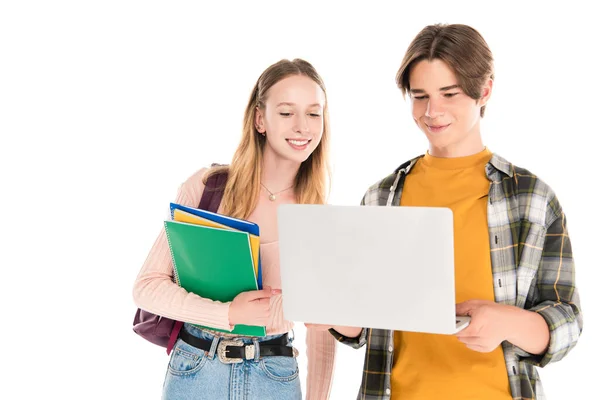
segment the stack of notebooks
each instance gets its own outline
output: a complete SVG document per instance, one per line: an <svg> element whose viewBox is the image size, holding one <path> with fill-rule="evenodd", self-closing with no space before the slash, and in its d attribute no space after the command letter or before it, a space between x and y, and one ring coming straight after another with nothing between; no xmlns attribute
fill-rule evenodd
<svg viewBox="0 0 600 400"><path fill-rule="evenodd" d="M222 302L232 301L240 292L262 289L259 249L260 238L258 225L251 222L177 204L170 203L171 220L165 221L165 227L174 267L174 275L177 284L185 289L202 297ZM244 336L266 336L265 327L259 326L236 325L232 333ZM214 330L223 331L212 327L205 327Z"/></svg>

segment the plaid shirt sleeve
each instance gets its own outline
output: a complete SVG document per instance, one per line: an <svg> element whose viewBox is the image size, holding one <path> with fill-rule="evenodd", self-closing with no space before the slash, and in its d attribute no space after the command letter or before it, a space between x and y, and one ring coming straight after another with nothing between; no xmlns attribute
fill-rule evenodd
<svg viewBox="0 0 600 400"><path fill-rule="evenodd" d="M545 353L540 355L532 355L520 349L521 360L542 367L551 362L559 361L575 346L581 333L583 324L579 295L575 285L575 272L571 244L566 225L566 219L563 211L554 195L552 195L548 204L546 216L547 226L541 260L537 273L533 306L528 310L538 312L547 322L550 332L550 341L549 346Z"/></svg>

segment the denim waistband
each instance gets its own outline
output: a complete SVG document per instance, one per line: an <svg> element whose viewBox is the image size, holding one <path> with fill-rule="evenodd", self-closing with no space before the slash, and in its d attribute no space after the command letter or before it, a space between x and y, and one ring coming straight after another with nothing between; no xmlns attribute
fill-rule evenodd
<svg viewBox="0 0 600 400"><path fill-rule="evenodd" d="M233 336L229 335L225 336L221 336L215 333L207 331L192 324L184 323L183 328L192 335L202 339L211 340L211 341L217 336L227 340L237 340L241 341L246 344L251 344L255 341L262 342L274 339L279 338L286 334L282 334L270 335L262 337L255 337ZM289 334L288 339L289 342L293 341L293 336Z"/></svg>

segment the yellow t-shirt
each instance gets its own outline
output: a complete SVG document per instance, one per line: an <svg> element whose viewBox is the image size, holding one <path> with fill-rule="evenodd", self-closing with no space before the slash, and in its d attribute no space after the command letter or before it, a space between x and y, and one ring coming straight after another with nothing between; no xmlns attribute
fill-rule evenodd
<svg viewBox="0 0 600 400"><path fill-rule="evenodd" d="M485 174L485 166L493 154L486 149L481 152L470 156L455 158L440 158L427 155L416 163L406 178L400 204L404 206L431 206L448 207L453 210L454 222L456 303L471 299L494 300L487 215L487 202L490 183ZM482 353L469 349L453 335L430 334L398 331L394 333L394 365L392 371L392 400L428 399L461 400L512 400L503 352L500 346L490 353Z"/></svg>

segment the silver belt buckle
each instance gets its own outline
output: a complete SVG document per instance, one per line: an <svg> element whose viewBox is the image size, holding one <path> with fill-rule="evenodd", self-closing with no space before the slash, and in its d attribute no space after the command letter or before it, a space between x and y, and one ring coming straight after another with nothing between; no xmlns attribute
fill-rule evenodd
<svg viewBox="0 0 600 400"><path fill-rule="evenodd" d="M226 352L226 347L229 346L244 347L244 342L237 340L220 340L217 350L217 354L220 361L225 364L235 364L243 362L243 358L228 358Z"/></svg>

